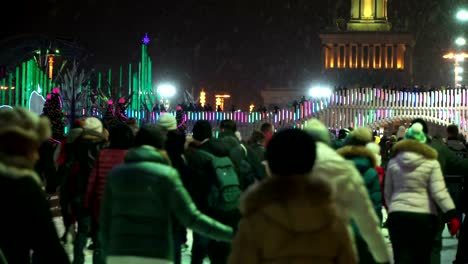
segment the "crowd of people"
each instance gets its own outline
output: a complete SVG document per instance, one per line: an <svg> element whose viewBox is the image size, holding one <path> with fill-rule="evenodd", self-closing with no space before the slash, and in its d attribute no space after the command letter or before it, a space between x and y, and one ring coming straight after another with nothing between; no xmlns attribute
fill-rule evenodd
<svg viewBox="0 0 468 264"><path fill-rule="evenodd" d="M381 229L384 221L383 210L388 213L387 225L393 251L393 263L441 263L442 232L447 225L450 235L459 237L456 264L468 262L466 238L467 227L463 215L467 201L453 197L447 188L448 183L444 176L458 172L461 176L468 168L468 160L451 151L453 145L435 140L429 136L425 122L418 119L395 140L381 148L370 130L364 127L340 131L336 140L319 120L310 120L304 129L283 129L276 131L272 124L265 123L247 139L243 141L234 121L226 119L220 123L219 134L215 139L211 122L200 120L194 125L191 136L186 136L177 124L176 118L169 113L163 114L157 123L134 127L121 123L106 128L99 119L91 117L76 121L64 141L59 143L52 139L48 120L21 108L0 109L0 193L4 214L0 219L0 263L65 263L84 264L84 251L91 239L94 263L124 264L181 264L181 250L186 243L187 229L193 230L191 264L201 264L207 257L212 264L297 263L391 263L391 256ZM53 221L47 194L59 192L61 212L65 232L60 238ZM73 256L71 261L64 248L69 237L73 237ZM458 138L452 126L449 141Z"/></svg>

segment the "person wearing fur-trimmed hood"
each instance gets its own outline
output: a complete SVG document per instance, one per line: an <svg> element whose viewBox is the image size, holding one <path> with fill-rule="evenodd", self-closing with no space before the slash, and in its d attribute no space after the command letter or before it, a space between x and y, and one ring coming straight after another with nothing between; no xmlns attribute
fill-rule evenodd
<svg viewBox="0 0 468 264"><path fill-rule="evenodd" d="M34 170L34 165L39 158L39 147L42 141L38 132L43 129L38 117L24 108L0 109L0 205L4 214L0 219L0 250L8 263L31 263L31 250L32 252L33 263L52 263L65 264L69 263L68 257L59 240L55 226L53 222L49 204L43 191L39 176Z"/></svg>
<svg viewBox="0 0 468 264"><path fill-rule="evenodd" d="M440 164L437 159L437 151L426 144L427 139L421 124L415 123L408 130L403 140L393 146L393 156L388 163L385 182L385 199L389 208L388 227L393 249L395 263L399 264L414 263L431 263L431 253L438 230L437 206L443 211L445 220L448 224L449 230L452 235L456 234L460 226L456 213L454 204L446 188Z"/></svg>
<svg viewBox="0 0 468 264"><path fill-rule="evenodd" d="M375 212L378 217L380 224L382 221L382 197L379 178L376 168L376 158L372 151L365 146L374 140L371 132L368 128L362 127L354 129L348 137L345 146L337 150L337 153L341 155L346 159L352 161L360 173L363 179ZM355 241L358 251L360 263L377 263L374 259L356 224L352 223L355 234Z"/></svg>

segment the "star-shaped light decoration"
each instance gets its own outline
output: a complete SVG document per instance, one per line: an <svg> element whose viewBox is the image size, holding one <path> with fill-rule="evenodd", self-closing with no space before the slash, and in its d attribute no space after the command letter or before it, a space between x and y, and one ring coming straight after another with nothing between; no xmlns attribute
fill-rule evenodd
<svg viewBox="0 0 468 264"><path fill-rule="evenodd" d="M142 40L142 41L144 45L148 45L150 42L150 38L148 37L148 33L146 33L143 39Z"/></svg>

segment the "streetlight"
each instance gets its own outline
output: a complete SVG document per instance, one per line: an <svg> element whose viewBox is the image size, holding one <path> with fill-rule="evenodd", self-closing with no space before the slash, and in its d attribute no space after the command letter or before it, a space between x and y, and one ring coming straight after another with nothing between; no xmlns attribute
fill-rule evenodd
<svg viewBox="0 0 468 264"><path fill-rule="evenodd" d="M329 97L331 96L333 92L331 88L322 86L315 86L311 88L310 87L309 94L312 98L324 98Z"/></svg>
<svg viewBox="0 0 468 264"><path fill-rule="evenodd" d="M463 68L460 66L460 62L463 62L465 58L468 58L468 54L466 53L460 53L456 54L452 52L443 56L444 60L445 59L453 60L455 69L454 72L455 72L455 76L454 88L456 88L461 85L458 83L463 80L462 76L459 75L463 72Z"/></svg>
<svg viewBox="0 0 468 264"><path fill-rule="evenodd" d="M456 18L460 21L464 21L462 22L468 21L468 11L464 9L457 11Z"/></svg>
<svg viewBox="0 0 468 264"><path fill-rule="evenodd" d="M157 93L163 97L169 98L174 96L176 93L176 89L174 85L170 84L160 84L157 88Z"/></svg>
<svg viewBox="0 0 468 264"><path fill-rule="evenodd" d="M162 98L160 98L162 105L164 105L165 108L168 109L170 105L168 98L172 98L176 93L176 89L174 85L167 83L163 83L165 84L160 84L157 88L157 94Z"/></svg>
<svg viewBox="0 0 468 264"><path fill-rule="evenodd" d="M455 41L456 45L460 46L464 46L466 43L466 39L462 37L458 37Z"/></svg>

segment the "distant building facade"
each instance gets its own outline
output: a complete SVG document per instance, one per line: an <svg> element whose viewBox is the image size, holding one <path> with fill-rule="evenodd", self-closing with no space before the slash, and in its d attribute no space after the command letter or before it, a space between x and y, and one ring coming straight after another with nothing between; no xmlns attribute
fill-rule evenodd
<svg viewBox="0 0 468 264"><path fill-rule="evenodd" d="M413 68L412 62L413 48L415 44L413 36L406 32L393 32L387 16L387 0L352 0L351 11L351 18L347 24L347 30L343 31L323 32L320 36L322 44L323 62L323 68L327 80L339 86L361 86L380 85L407 84L412 82Z"/></svg>

